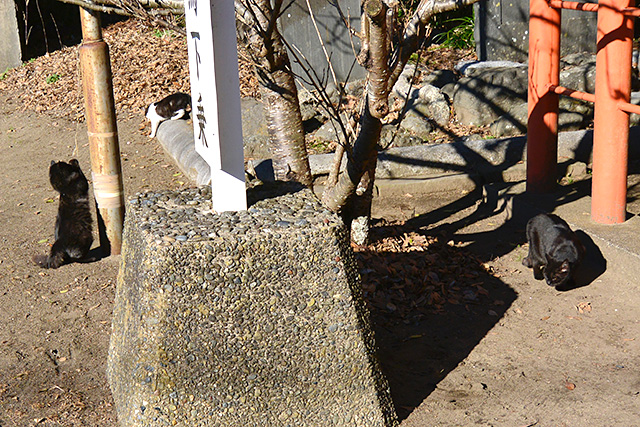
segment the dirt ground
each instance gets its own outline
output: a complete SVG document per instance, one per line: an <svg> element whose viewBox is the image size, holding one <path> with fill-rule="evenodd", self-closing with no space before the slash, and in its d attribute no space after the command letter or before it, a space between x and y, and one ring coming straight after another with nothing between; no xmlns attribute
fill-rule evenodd
<svg viewBox="0 0 640 427"><path fill-rule="evenodd" d="M90 177L89 152L85 126L60 119L52 119L47 115L18 111L17 102L4 94L0 94L0 157L6 161L1 172L0 217L0 426L116 426L116 418L105 374L105 367L111 324L110 320L119 260L117 255L92 263L67 265L57 270L41 270L30 260L33 255L47 253L52 242L58 201L48 181L48 168L51 160L78 158L85 174ZM139 129L142 119L133 119L118 123L126 194L130 195L147 188L179 188L185 180L156 142L151 142Z"/></svg>
<svg viewBox="0 0 640 427"><path fill-rule="evenodd" d="M601 250L587 234L578 229L577 233L587 248L587 256L579 273L576 288L561 292L533 279L532 271L520 265L528 247L524 241L525 220L536 213L518 195L510 199L507 195L520 183L491 185L497 196L494 204L482 189L445 195L397 195L390 198L399 218L409 211L415 216L404 225L430 235L439 235L477 256L468 258L471 269L478 261L490 267L483 285L488 294L463 308L457 305L448 306L444 313L431 313L419 322L391 329L375 326L384 369L390 380L392 393L405 427L440 426L638 426L640 413L640 323L638 319L638 279L615 268L617 260L604 258ZM576 182L567 192L588 188L590 181ZM374 312L373 318L377 319L381 313Z"/></svg>
<svg viewBox="0 0 640 427"><path fill-rule="evenodd" d="M376 200L376 216L407 220L402 226L383 223L374 231L382 243L374 255L385 262L386 275L375 274L370 265L361 268L383 369L389 380L402 426L635 426L640 418L640 338L638 282L609 269L594 276L588 285L560 293L535 280L520 263L525 254L523 221L505 221L513 212L504 205L479 204L481 189L424 195L393 191ZM66 265L57 270L41 270L31 260L32 255L46 253L52 241L57 202L46 175L50 161L78 158L87 176L91 176L85 126L18 109L18 101L0 93L0 155L4 161L1 171L0 221L0 427L25 426L116 426L116 417L105 373L111 316L119 259L116 255L93 263ZM189 185L155 141L150 141L140 129L141 117L118 122L126 193L130 195L147 188L176 188ZM434 286L408 286L407 266ZM428 295L416 295L416 289L423 289Z"/></svg>

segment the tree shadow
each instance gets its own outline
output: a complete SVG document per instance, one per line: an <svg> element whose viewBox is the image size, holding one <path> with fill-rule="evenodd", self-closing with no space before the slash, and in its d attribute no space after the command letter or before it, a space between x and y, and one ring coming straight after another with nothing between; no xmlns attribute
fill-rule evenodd
<svg viewBox="0 0 640 427"><path fill-rule="evenodd" d="M392 301L393 312L411 313L392 322L391 309L381 304L371 304L371 318L376 337L382 369L389 381L392 395L399 418L404 419L431 394L439 382L460 364L499 321L518 296L516 291L486 269L486 262L509 253L527 242L524 231L527 220L548 208L546 202L556 205L570 203L587 195L591 182L587 180L560 189L553 195L544 197L545 203L536 204L537 196L508 193L517 183L486 184L453 202L406 222L401 226L382 226L377 228L378 238L414 233L436 238L449 249L446 257L439 258L435 264L421 264L420 258L430 258L430 252L382 253L377 254L388 259L378 262L396 265L419 265L425 275L444 269L455 274L442 280L445 288L452 282L462 289L463 295L469 295L469 289L476 290L478 286L487 291L477 294L477 299L447 302L440 307L418 310L415 306L421 295L408 293L405 299ZM596 243L583 230L576 230L587 251L583 266L578 271L575 288L587 286L605 272L607 263ZM406 285L409 275L402 271L385 279L388 287ZM484 268L483 273L476 275L472 281L476 286L466 287L465 274L475 273ZM459 213L463 208L471 212L460 218L448 221L453 213ZM496 225L487 229L486 223L493 220ZM457 259L458 266L451 267L451 259ZM368 300L374 300L375 296L365 294Z"/></svg>
<svg viewBox="0 0 640 427"><path fill-rule="evenodd" d="M475 272L488 261L509 254L517 247L526 243L525 228L527 221L540 212L552 212L559 207L576 202L591 195L591 177L559 186L554 193L542 195L524 193L524 181L507 182L499 178L523 156L524 145L514 144L502 163L496 165L479 153L467 148L456 149L467 167L452 163L428 161L429 165L444 170L470 170L476 187L468 193L437 208L399 224L388 224L375 227L374 242L392 236L420 236L437 238L441 245L449 247L448 258L458 258L457 267L450 267L447 258L439 258L433 263L421 261L430 257L430 248L423 252L404 252L380 251L378 263L395 266L386 275L376 272L386 290L405 287L412 276L397 266L414 265L426 276L442 269L453 272L463 295L477 288L464 281L465 273ZM388 307L373 294L366 292L367 270L373 263L369 263L363 275L365 296L370 303L372 325L375 331L382 369L388 379L399 418L404 419L430 395L440 381L459 365L497 323L518 296L508 284L486 271L476 276L474 283L487 291L474 300L446 301L439 307L416 308L416 301L435 290L425 287L424 294L407 292L404 298L389 301L393 304ZM577 234L587 249L586 257L576 276L576 286L566 291L590 285L607 270L607 262L598 246L587 233L577 228ZM592 137L588 131L572 149L573 154L557 166L558 174L565 174L570 164L576 161L590 162ZM447 277L442 281L445 291L450 282ZM422 160L406 159L414 165Z"/></svg>
<svg viewBox="0 0 640 427"><path fill-rule="evenodd" d="M375 334L381 368L389 382L392 397L399 419L405 419L436 388L437 384L463 360L501 318L517 297L514 290L485 270L483 263L464 249L442 243L436 243L424 252L378 252L377 256L387 260L376 263L378 268L387 263L390 270L399 273L385 276L378 270L372 275L376 280L373 286L368 275L363 275L364 294L370 308L372 324ZM411 274L411 268L424 269L424 279ZM417 285L422 288L422 292L410 288ZM410 267L402 271L403 266Z"/></svg>

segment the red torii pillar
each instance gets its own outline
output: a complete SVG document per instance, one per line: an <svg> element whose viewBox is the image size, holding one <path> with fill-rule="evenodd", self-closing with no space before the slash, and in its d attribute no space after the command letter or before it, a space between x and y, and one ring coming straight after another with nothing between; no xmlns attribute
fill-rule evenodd
<svg viewBox="0 0 640 427"><path fill-rule="evenodd" d="M633 18L623 14L622 10L632 5L631 0L600 0L598 11L597 51L596 62L595 113L594 128L592 194L591 216L594 221L606 224L623 223L626 218L626 207L628 156L629 114L621 109L622 103L627 104L630 99L633 28Z"/></svg>
<svg viewBox="0 0 640 427"><path fill-rule="evenodd" d="M559 85L560 38L561 11L551 7L546 0L530 0L529 43L528 96L527 164L527 191L534 193L547 193L553 191L556 186L557 143L558 115L558 95L549 90L549 85Z"/></svg>

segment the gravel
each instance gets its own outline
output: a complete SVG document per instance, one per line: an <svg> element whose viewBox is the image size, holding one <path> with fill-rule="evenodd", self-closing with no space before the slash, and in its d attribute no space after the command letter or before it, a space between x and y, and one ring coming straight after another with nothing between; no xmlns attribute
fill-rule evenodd
<svg viewBox="0 0 640 427"><path fill-rule="evenodd" d="M387 384L374 357L374 344L358 274L346 231L339 217L322 207L314 193L291 184L250 188L248 211L212 213L210 188L140 193L128 203L123 245L123 259L117 287L108 369L108 374L120 420L128 425L190 425L391 426L397 424Z"/></svg>

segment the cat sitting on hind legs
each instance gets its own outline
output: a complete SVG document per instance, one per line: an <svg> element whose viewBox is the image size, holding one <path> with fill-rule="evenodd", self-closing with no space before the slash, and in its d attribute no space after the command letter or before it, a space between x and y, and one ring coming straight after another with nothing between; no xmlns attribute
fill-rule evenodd
<svg viewBox="0 0 640 427"><path fill-rule="evenodd" d="M65 263L77 261L88 261L87 256L93 241L92 224L88 192L89 187L88 182L76 159L71 159L69 163L52 161L49 170L50 181L53 189L60 193L60 199L55 226L55 241L48 256L42 255L36 256L32 259L40 266L44 268L57 268Z"/></svg>

